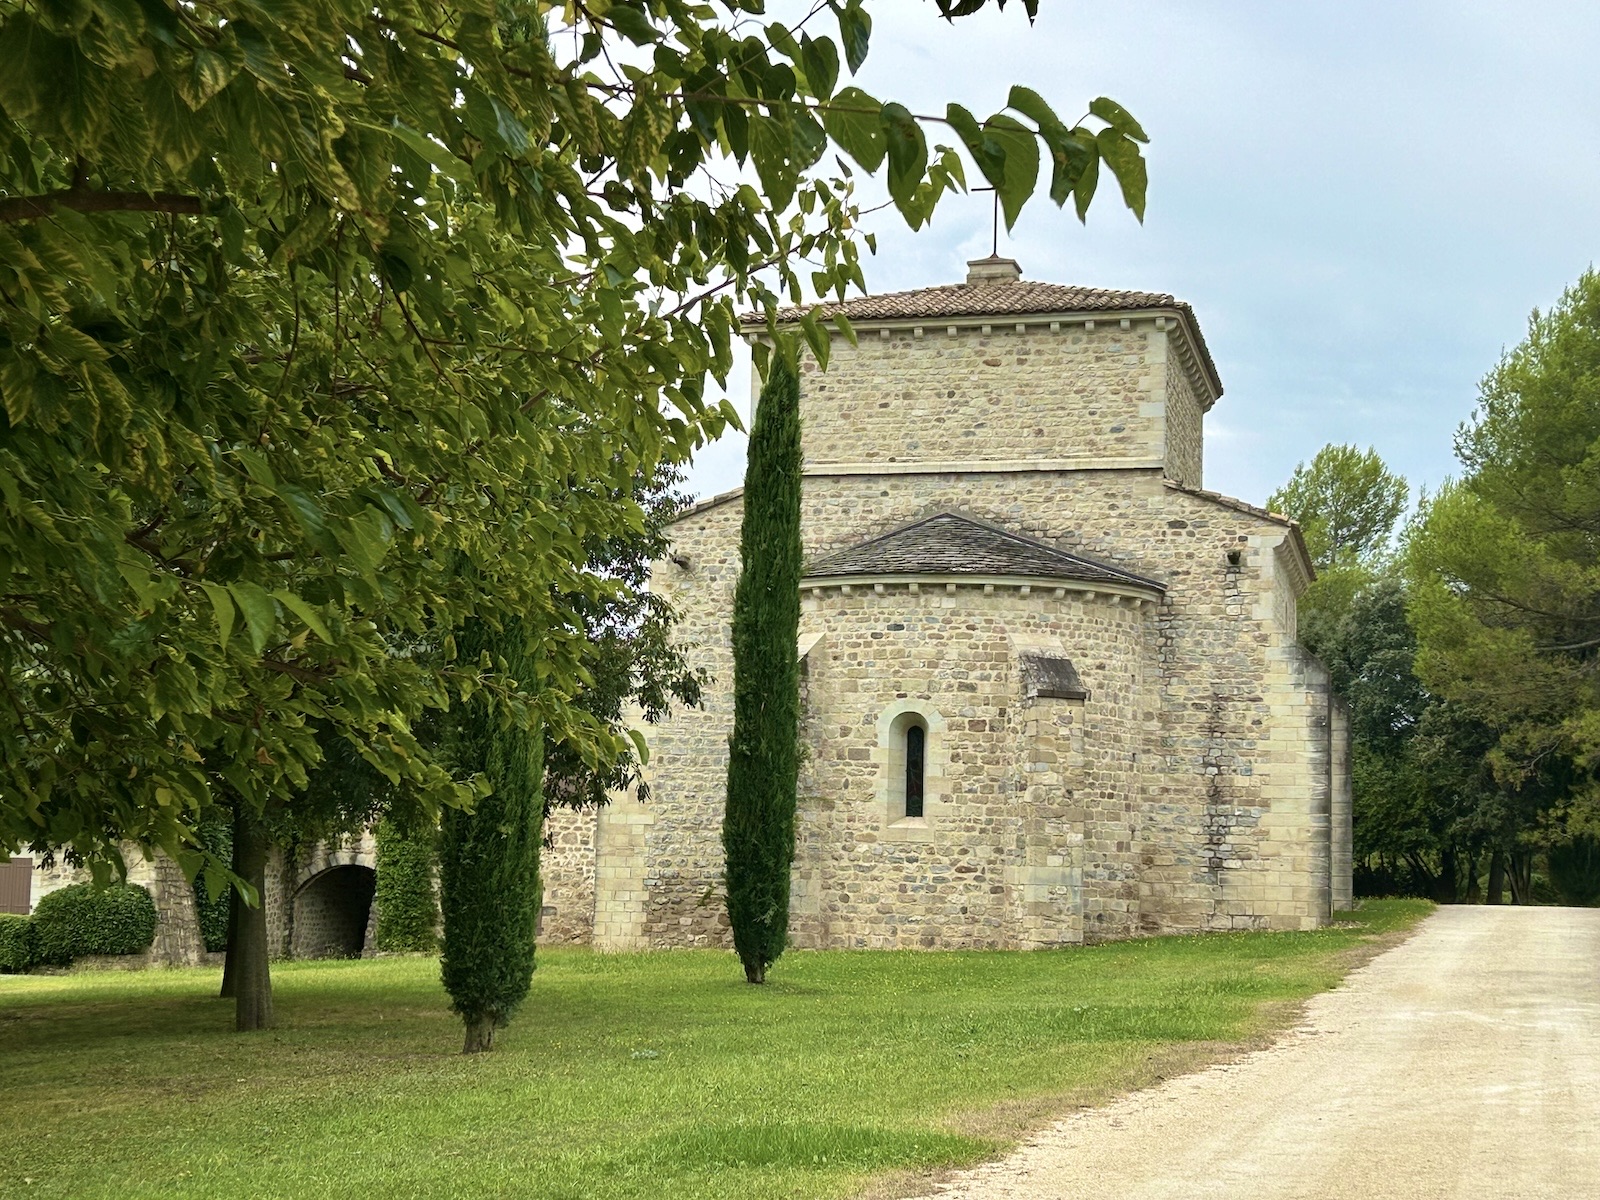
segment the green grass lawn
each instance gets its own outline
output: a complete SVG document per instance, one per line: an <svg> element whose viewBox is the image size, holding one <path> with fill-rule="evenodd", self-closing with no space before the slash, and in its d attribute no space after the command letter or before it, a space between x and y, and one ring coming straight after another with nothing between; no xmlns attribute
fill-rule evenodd
<svg viewBox="0 0 1600 1200"><path fill-rule="evenodd" d="M274 967L278 1029L253 1036L230 1033L232 1003L216 1000L217 970L0 977L0 1193L42 1197L509 1196L626 1198L843 1196L888 1176L974 1162L1002 1151L1016 1133L1064 1108L1143 1083L1262 1033L1297 1001L1334 985L1364 944L1407 927L1430 909L1424 902L1369 902L1349 924L1309 933L1162 938L1045 953L789 952L763 988L749 988L733 955L709 951L607 956L571 950L542 952L530 999L487 1056L460 1056L461 1025L448 1011L434 959L290 963Z"/></svg>

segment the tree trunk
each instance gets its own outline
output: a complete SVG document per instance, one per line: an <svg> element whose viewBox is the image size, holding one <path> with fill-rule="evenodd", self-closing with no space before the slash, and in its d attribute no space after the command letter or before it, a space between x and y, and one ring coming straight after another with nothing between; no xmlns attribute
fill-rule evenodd
<svg viewBox="0 0 1600 1200"><path fill-rule="evenodd" d="M272 1028L273 1016L265 903L265 871L268 846L264 828L250 814L243 812L242 808L235 821L234 842L235 870L256 892L255 906L239 905L237 922L229 948L229 967L233 969L236 1005L236 1030L242 1032Z"/></svg>
<svg viewBox="0 0 1600 1200"><path fill-rule="evenodd" d="M748 961L744 964L748 983L759 985L765 983L765 965L757 961Z"/></svg>
<svg viewBox="0 0 1600 1200"><path fill-rule="evenodd" d="M1510 861L1508 874L1513 903L1519 905L1531 904L1531 855L1525 852L1513 852L1510 857Z"/></svg>
<svg viewBox="0 0 1600 1200"><path fill-rule="evenodd" d="M495 1025L494 1018L486 1016L465 1020L465 1040L463 1048L463 1054L472 1054L491 1050Z"/></svg>
<svg viewBox="0 0 1600 1200"><path fill-rule="evenodd" d="M236 949L242 898L237 888L229 886L229 914L223 974L219 994L219 998L235 998L237 993L237 959ZM239 869L238 846L236 841L233 852L233 868L236 873Z"/></svg>
<svg viewBox="0 0 1600 1200"><path fill-rule="evenodd" d="M1479 877L1479 853L1475 850L1469 853L1467 864L1467 887L1465 897L1466 904L1481 904L1482 892Z"/></svg>
<svg viewBox="0 0 1600 1200"><path fill-rule="evenodd" d="M1485 902L1489 904L1501 904L1503 899L1505 867L1504 854L1500 848L1495 848L1492 852L1490 860Z"/></svg>

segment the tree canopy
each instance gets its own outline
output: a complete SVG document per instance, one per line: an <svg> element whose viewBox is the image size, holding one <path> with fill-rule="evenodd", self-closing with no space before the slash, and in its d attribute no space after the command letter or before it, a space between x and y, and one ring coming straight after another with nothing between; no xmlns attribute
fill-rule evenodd
<svg viewBox="0 0 1600 1200"><path fill-rule="evenodd" d="M1529 799L1518 825L1527 835L1542 824L1547 837L1598 833L1594 768L1600 761L1600 688L1594 668L1600 651L1600 276L1590 270L1546 313L1534 312L1525 341L1504 356L1482 385L1479 406L1456 440L1464 473L1428 500L1406 558L1412 585L1411 616L1420 636L1419 675L1430 690L1457 703L1495 732L1491 762L1501 785Z"/></svg>
<svg viewBox="0 0 1600 1200"><path fill-rule="evenodd" d="M734 418L704 390L729 370L740 302L762 306L864 286L853 172L883 172L896 210L917 228L974 165L998 190L1008 226L1037 189L1085 214L1104 163L1136 214L1144 210L1143 130L1118 104L1100 97L1071 125L1031 90L1012 88L1006 109L981 121L958 104L921 116L845 82L867 55L873 22L862 0L826 0L791 28L761 16L760 0L466 0L450 6L399 2L88 0L46 5L0 0L0 674L0 848L65 845L104 870L124 837L198 861L192 830L219 788L258 814L292 802L330 734L432 806L467 803L484 785L451 772L416 736L418 717L493 684L492 662L458 654L449 630L520 620L534 674L525 717L600 767L618 750L617 733L575 701L585 680L586 612L625 585L588 566L593 536L645 524L629 482L687 454ZM803 334L825 360L828 332L807 316ZM975 0L940 0L951 19L984 7Z"/></svg>

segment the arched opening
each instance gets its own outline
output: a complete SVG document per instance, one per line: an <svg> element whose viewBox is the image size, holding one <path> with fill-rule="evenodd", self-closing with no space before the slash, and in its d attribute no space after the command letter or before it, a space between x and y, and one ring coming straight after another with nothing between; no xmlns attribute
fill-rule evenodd
<svg viewBox="0 0 1600 1200"><path fill-rule="evenodd" d="M938 773L931 769L934 744L928 716L913 710L904 710L894 715L880 732L885 750L887 821L890 825L909 822L919 828L927 815L927 806L930 799L930 776Z"/></svg>
<svg viewBox="0 0 1600 1200"><path fill-rule="evenodd" d="M908 724L904 734L905 744L904 816L908 818L921 818L924 814L924 801L926 750L926 729L919 719Z"/></svg>
<svg viewBox="0 0 1600 1200"><path fill-rule="evenodd" d="M349 864L334 867L320 873L304 884L295 895L291 955L296 958L356 958L363 952L375 886L375 872L371 867Z"/></svg>

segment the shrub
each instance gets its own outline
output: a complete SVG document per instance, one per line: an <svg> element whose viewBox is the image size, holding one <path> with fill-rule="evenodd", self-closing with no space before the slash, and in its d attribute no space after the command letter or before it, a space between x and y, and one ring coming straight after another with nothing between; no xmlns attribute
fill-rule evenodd
<svg viewBox="0 0 1600 1200"><path fill-rule="evenodd" d="M392 952L420 951L433 953L437 948L438 907L433 880L435 830L422 824L410 829L386 817L376 830L376 879L375 902L379 911L375 939L377 950Z"/></svg>
<svg viewBox="0 0 1600 1200"><path fill-rule="evenodd" d="M32 917L35 963L47 965L66 965L83 956L134 954L145 950L153 940L157 924L156 908L149 892L141 886L121 884L100 888L91 883L81 883L52 892L40 900Z"/></svg>
<svg viewBox="0 0 1600 1200"><path fill-rule="evenodd" d="M34 962L34 930L31 918L16 914L0 914L0 973L20 973L28 970Z"/></svg>

